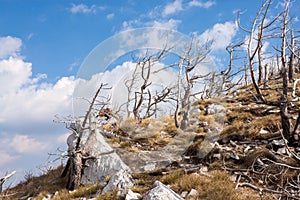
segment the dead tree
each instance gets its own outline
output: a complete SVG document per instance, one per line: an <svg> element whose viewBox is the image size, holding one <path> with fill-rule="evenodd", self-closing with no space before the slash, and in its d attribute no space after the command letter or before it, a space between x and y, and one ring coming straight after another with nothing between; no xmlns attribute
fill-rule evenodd
<svg viewBox="0 0 300 200"><path fill-rule="evenodd" d="M73 190L79 187L80 186L83 169L85 162L89 159L93 159L93 158L89 156L89 152L86 151L84 146L81 143L82 136L84 129L86 129L87 120L89 119L93 110L94 105L98 96L99 96L100 91L104 89L111 89L106 87L106 84L101 83L92 100L89 107L87 112L83 120L82 125L80 119L75 122L70 124L71 125L67 128L71 130L72 130L76 138L76 142L74 146L73 145L68 143L70 149L68 151L68 160L64 169L61 175L61 177L69 176L68 177L67 186L66 186L68 190ZM70 143L74 142L70 141Z"/></svg>
<svg viewBox="0 0 300 200"><path fill-rule="evenodd" d="M249 41L247 47L247 53L249 68L253 85L258 97L256 101L263 104L278 107L280 111L282 132L284 137L289 141L289 144L299 144L299 124L300 120L299 118L300 114L298 114L297 120L294 122L292 113L300 112L298 108L292 105L294 102L300 100L294 98L295 94L292 93L289 84L293 82L295 70L295 60L298 55L294 52L297 48L294 34L292 30L292 21L289 15L290 1L286 1L282 12L273 18L266 24L266 17L272 2L271 0L265 0L256 15L254 20L251 25L251 29L247 30L240 25L239 16L238 17L238 21L239 27L247 33L249 37ZM261 76L263 63L262 49L264 44L262 40L272 39L274 43L281 47L279 48L274 48L273 57L277 57L276 63L279 73L276 79L281 81L281 86L268 85L268 71L273 64L274 60L269 59L269 63L264 64L265 72L264 89L268 90L277 91L279 95L279 100L268 100L266 96L261 92L262 90L259 86L260 81L255 79L255 58L257 58L259 76ZM266 35L267 32L270 35Z"/></svg>
<svg viewBox="0 0 300 200"><path fill-rule="evenodd" d="M174 115L175 125L183 130L187 127L191 105L191 100L195 95L192 90L193 87L197 80L207 77L211 73L205 74L199 74L199 70L197 73L197 68L201 67L207 57L210 52L211 43L206 43L202 45L196 40L193 37L189 45L183 53L183 55L179 55L178 74L178 88L176 102L176 107ZM179 124L179 112L181 113L182 119Z"/></svg>
<svg viewBox="0 0 300 200"><path fill-rule="evenodd" d="M238 17L237 21L240 28L248 34L249 38L247 46L247 55L249 67L252 83L256 92L258 96L258 99L262 101L263 102L265 102L264 96L262 94L261 90L258 86L262 83L263 71L263 60L262 51L263 47L264 33L272 24L276 22L276 20L279 16L276 17L272 20L266 24L266 19L271 3L272 5L272 0L265 0L264 2L257 13L251 25L250 29L247 29L243 27L240 23L240 12L238 12ZM258 62L258 80L256 80L255 73L255 58L257 58Z"/></svg>
<svg viewBox="0 0 300 200"><path fill-rule="evenodd" d="M243 40L239 42L235 44L231 44L226 47L226 51L228 52L229 56L229 61L228 68L220 72L219 76L221 76L222 81L221 86L222 84L221 88L222 92L227 92L238 85L242 80L245 76L245 84L247 84L246 77L247 79L247 74L246 76L247 70L243 67L238 67L234 62L243 58L237 52L243 51L240 49L245 43L245 41ZM232 80L238 76L240 76L240 78L236 81L234 81ZM240 74L243 72L244 72L244 77Z"/></svg>
<svg viewBox="0 0 300 200"><path fill-rule="evenodd" d="M135 119L139 120L143 118L147 118L149 117L156 116L158 109L158 104L161 104L162 102L166 102L171 91L171 88L165 87L160 91L155 91L156 95L152 94L150 86L152 85L151 76L156 73L159 73L162 69L155 70L155 66L160 62L168 51L167 46L159 52L154 53L150 55L148 49L146 54L137 59L136 67L133 71L132 78L125 81L125 85L127 89L128 94L126 103L127 117L132 113ZM132 104L132 109L130 108ZM140 114L143 112L143 115Z"/></svg>
<svg viewBox="0 0 300 200"><path fill-rule="evenodd" d="M6 175L2 178L0 178L0 194L2 191L4 182L13 176L16 172L17 171L15 171L11 172L11 173Z"/></svg>

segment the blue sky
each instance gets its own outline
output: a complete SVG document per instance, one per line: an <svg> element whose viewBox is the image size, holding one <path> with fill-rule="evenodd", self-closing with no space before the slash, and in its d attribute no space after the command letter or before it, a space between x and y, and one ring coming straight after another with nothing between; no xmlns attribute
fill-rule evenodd
<svg viewBox="0 0 300 200"><path fill-rule="evenodd" d="M64 142L68 132L63 125L53 123L54 115L67 116L72 113L71 108L71 99L77 72L85 58L93 48L103 41L117 33L133 28L152 27L161 27L178 31L189 36L195 32L204 39L211 37L216 40L213 51L216 61L221 67L227 65L225 47L242 34L235 24L237 10L244 11L241 20L243 24L248 24L254 17L261 4L260 0L251 1L247 0L240 1L236 0L155 0L148 1L128 0L119 1L113 0L94 1L44 0L0 0L0 117L0 176L12 170L17 170L17 181L22 177L25 171L37 171L36 167L46 162L48 152L54 152L57 147L65 147ZM295 25L299 27L297 15L299 10L299 5L296 0L293 5L291 13L296 17ZM281 0L274 0L271 12L276 13L276 9L281 8Z"/></svg>

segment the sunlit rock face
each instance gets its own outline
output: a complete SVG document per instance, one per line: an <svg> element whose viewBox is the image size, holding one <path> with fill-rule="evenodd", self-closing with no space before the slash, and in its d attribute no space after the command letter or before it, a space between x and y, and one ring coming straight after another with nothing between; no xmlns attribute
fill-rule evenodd
<svg viewBox="0 0 300 200"><path fill-rule="evenodd" d="M123 170L131 172L131 169L126 165L112 148L106 143L105 139L96 126L96 122L92 122L87 129L82 130L82 135L80 143L81 148L88 154L88 158L84 164L83 162L83 171L81 180L81 184L88 184L103 183L106 177L114 175L121 170ZM71 147L76 142L69 141L73 138L74 141L78 139L71 134L68 139L69 149L73 147Z"/></svg>

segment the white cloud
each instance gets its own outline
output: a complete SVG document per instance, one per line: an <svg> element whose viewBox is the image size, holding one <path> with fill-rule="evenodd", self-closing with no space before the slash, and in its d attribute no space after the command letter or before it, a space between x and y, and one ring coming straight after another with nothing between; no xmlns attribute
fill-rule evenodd
<svg viewBox="0 0 300 200"><path fill-rule="evenodd" d="M204 41L202 42L209 41L213 41L213 45L212 46L213 50L220 50L225 49L227 45L229 45L235 35L236 35L237 31L237 27L235 23L233 22L226 22L222 24L220 23L215 24L212 28L207 30L199 36L200 41Z"/></svg>
<svg viewBox="0 0 300 200"><path fill-rule="evenodd" d="M176 12L184 10L183 9L182 4L182 0L175 0L175 1L166 5L163 11L163 16L165 16L176 13Z"/></svg>
<svg viewBox="0 0 300 200"><path fill-rule="evenodd" d="M12 92L16 92L24 85L30 81L29 79L31 75L32 72L31 63L27 63L22 60L23 59L10 57L9 59L5 60L0 60L0 78L1 76L0 83L0 97L4 94Z"/></svg>
<svg viewBox="0 0 300 200"><path fill-rule="evenodd" d="M187 4L191 7L196 7L205 8L209 8L217 3L214 1L210 1L204 2L196 0L193 0L191 1Z"/></svg>
<svg viewBox="0 0 300 200"><path fill-rule="evenodd" d="M174 0L174 2L170 3L169 3L164 7L162 12L162 16L166 16L182 11L186 10L190 7L196 7L203 8L207 9L216 4L216 2L211 0L204 2L197 0L193 0L189 2L188 2L187 6L183 7L183 3L182 0ZM153 15L153 12L150 12L151 15Z"/></svg>
<svg viewBox="0 0 300 200"><path fill-rule="evenodd" d="M81 4L76 5L74 4L73 3L70 9L70 12L74 14L80 13L87 14L92 13L96 13L97 11L97 7L94 5L90 6L90 7L86 5L81 3Z"/></svg>
<svg viewBox="0 0 300 200"><path fill-rule="evenodd" d="M5 37L0 37L0 59L3 58L5 58L9 56L17 56L20 50L22 43L21 39L9 36Z"/></svg>
<svg viewBox="0 0 300 200"><path fill-rule="evenodd" d="M5 152L1 152L0 150L0 161L1 159L0 166L1 166L10 162L16 159L16 156L12 156Z"/></svg>
<svg viewBox="0 0 300 200"><path fill-rule="evenodd" d="M0 104L4 106L0 112L0 118L10 121L18 120L25 121L32 119L36 119L40 121L41 119L50 118L61 111L65 111L64 106L69 106L71 96L74 84L74 77L63 77L54 84L50 84L45 82L38 84L37 81L39 77L35 78L31 77L31 64L18 60L12 60L14 61L7 62L10 68L6 68L6 72L2 69L7 66L0 64L0 71L4 71L5 73L0 73L1 79L0 78L1 85L0 89L1 93L0 98ZM1 62L8 61L5 60Z"/></svg>
<svg viewBox="0 0 300 200"><path fill-rule="evenodd" d="M106 16L106 17L108 20L112 20L114 18L115 14L113 13L111 13Z"/></svg>
<svg viewBox="0 0 300 200"><path fill-rule="evenodd" d="M145 23L148 25L152 27L164 28L166 29L175 30L179 27L178 26L181 22L181 20L177 20L170 18L172 19L166 20L168 21L162 20L164 21L160 21L154 20L156 21Z"/></svg>
<svg viewBox="0 0 300 200"><path fill-rule="evenodd" d="M32 75L32 64L24 61L22 57L10 57L6 59L0 59L0 125L3 131L15 130L18 127L20 131L26 127L43 130L43 126L52 122L55 114L68 115L71 113L71 106L73 89L75 84L75 77L62 77L55 83L48 83L45 81L41 81L47 76L44 74L39 74L34 77ZM11 55L15 55L15 51L11 51Z"/></svg>
<svg viewBox="0 0 300 200"><path fill-rule="evenodd" d="M39 141L34 138L32 138L27 135L16 135L12 140L12 141L11 145L14 150L19 153L35 153L43 151L49 149L49 145L45 143Z"/></svg>

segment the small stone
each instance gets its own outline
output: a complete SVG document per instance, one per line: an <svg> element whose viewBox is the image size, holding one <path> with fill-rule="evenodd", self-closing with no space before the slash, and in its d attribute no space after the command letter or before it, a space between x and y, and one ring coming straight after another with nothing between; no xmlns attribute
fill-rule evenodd
<svg viewBox="0 0 300 200"><path fill-rule="evenodd" d="M247 153L252 147L251 146L247 146L244 150L244 153Z"/></svg>
<svg viewBox="0 0 300 200"><path fill-rule="evenodd" d="M282 138L281 140L273 140L272 143L273 144L280 147L284 147L285 146L285 142Z"/></svg>
<svg viewBox="0 0 300 200"><path fill-rule="evenodd" d="M190 191L187 197L196 197L198 195L198 191L194 189L190 189L192 190Z"/></svg>
<svg viewBox="0 0 300 200"><path fill-rule="evenodd" d="M282 154L286 154L287 152L285 147L281 147L283 148L279 148L277 151L277 153Z"/></svg>
<svg viewBox="0 0 300 200"><path fill-rule="evenodd" d="M181 197L186 198L188 194L188 191L184 191L181 193Z"/></svg>
<svg viewBox="0 0 300 200"><path fill-rule="evenodd" d="M125 198L125 200L136 200L141 199L142 196L138 193L136 193L131 190L129 190Z"/></svg>
<svg viewBox="0 0 300 200"><path fill-rule="evenodd" d="M237 180L237 176L238 175L234 174L230 176L230 179L234 182L238 181Z"/></svg>
<svg viewBox="0 0 300 200"><path fill-rule="evenodd" d="M256 161L259 165L264 166L265 165L261 159L259 157Z"/></svg>
<svg viewBox="0 0 300 200"><path fill-rule="evenodd" d="M232 153L231 155L231 159L232 158L236 160L239 160L240 159L238 155L234 153Z"/></svg>
<svg viewBox="0 0 300 200"><path fill-rule="evenodd" d="M213 156L214 158L221 159L221 154L217 153L219 154L213 154Z"/></svg>
<svg viewBox="0 0 300 200"><path fill-rule="evenodd" d="M208 171L208 167L206 166L204 166L200 168L200 172L207 173Z"/></svg>
<svg viewBox="0 0 300 200"><path fill-rule="evenodd" d="M264 129L261 129L259 132L259 134L268 134L270 132Z"/></svg>

